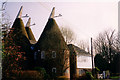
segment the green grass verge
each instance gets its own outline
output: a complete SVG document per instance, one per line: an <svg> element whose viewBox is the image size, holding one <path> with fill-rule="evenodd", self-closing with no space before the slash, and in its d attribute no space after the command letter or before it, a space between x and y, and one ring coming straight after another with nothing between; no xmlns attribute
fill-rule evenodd
<svg viewBox="0 0 120 80"><path fill-rule="evenodd" d="M113 76L109 78L113 79L117 79L120 78L120 76Z"/></svg>

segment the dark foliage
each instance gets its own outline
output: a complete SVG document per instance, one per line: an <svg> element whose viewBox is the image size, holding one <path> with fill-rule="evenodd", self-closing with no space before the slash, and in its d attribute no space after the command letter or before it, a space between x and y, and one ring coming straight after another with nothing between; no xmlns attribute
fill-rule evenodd
<svg viewBox="0 0 120 80"><path fill-rule="evenodd" d="M108 65L109 65L106 60L105 60L101 54L97 54L94 59L95 64L95 68L96 67L101 70L99 71L101 72L108 69Z"/></svg>

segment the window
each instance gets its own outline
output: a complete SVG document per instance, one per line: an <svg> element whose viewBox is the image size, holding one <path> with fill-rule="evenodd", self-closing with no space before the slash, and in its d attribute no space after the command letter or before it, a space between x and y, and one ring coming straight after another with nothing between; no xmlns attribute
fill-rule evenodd
<svg viewBox="0 0 120 80"><path fill-rule="evenodd" d="M40 52L40 50L37 51Z"/></svg>
<svg viewBox="0 0 120 80"><path fill-rule="evenodd" d="M45 51L42 51L41 54L41 59L45 59Z"/></svg>
<svg viewBox="0 0 120 80"><path fill-rule="evenodd" d="M54 51L52 51L52 58L56 58L56 52Z"/></svg>
<svg viewBox="0 0 120 80"><path fill-rule="evenodd" d="M79 70L79 75L81 75L82 74L82 70L80 68Z"/></svg>
<svg viewBox="0 0 120 80"><path fill-rule="evenodd" d="M56 73L56 68L54 68L56 67L52 68L52 72L55 73Z"/></svg>
<svg viewBox="0 0 120 80"><path fill-rule="evenodd" d="M38 59L37 58L36 54L37 56L37 52L35 52L34 55L34 60Z"/></svg>
<svg viewBox="0 0 120 80"><path fill-rule="evenodd" d="M30 50L34 50L34 47L33 46L29 47L32 49Z"/></svg>
<svg viewBox="0 0 120 80"><path fill-rule="evenodd" d="M79 75L81 75L86 72L82 69L79 69Z"/></svg>
<svg viewBox="0 0 120 80"><path fill-rule="evenodd" d="M68 74L69 72L69 70L67 70L64 72Z"/></svg>

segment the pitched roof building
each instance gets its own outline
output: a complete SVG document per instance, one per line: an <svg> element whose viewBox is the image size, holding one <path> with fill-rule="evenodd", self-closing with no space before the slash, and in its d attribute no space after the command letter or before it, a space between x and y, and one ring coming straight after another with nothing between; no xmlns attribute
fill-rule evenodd
<svg viewBox="0 0 120 80"><path fill-rule="evenodd" d="M72 44L69 44L68 47L70 51L70 75L71 79L73 79L77 77L77 78L81 76L86 72L84 71L91 70L92 69L92 65L91 56L89 53L82 49L81 49L78 47Z"/></svg>

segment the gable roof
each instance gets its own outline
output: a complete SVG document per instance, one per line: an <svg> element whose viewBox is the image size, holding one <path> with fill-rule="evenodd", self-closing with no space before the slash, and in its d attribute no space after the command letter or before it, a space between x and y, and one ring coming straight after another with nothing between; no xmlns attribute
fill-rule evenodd
<svg viewBox="0 0 120 80"><path fill-rule="evenodd" d="M69 44L68 47L70 51L71 53L72 51L71 55L74 51L75 54L86 56L90 56L90 54L84 50L79 48L79 47L76 46L72 44Z"/></svg>
<svg viewBox="0 0 120 80"><path fill-rule="evenodd" d="M37 43L37 47L40 49L45 50L49 50L47 49L53 50L51 49L55 50L68 49L66 42L65 42L61 32L60 31L60 30L56 22L53 18L50 18L47 23L39 39Z"/></svg>

